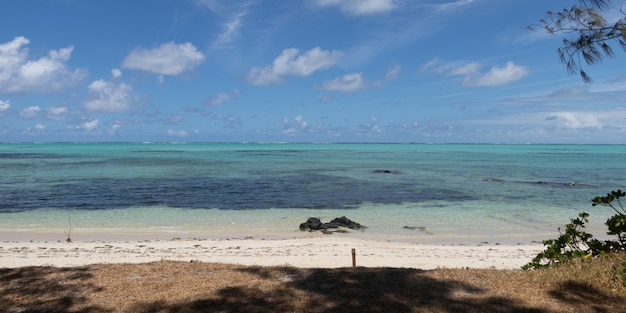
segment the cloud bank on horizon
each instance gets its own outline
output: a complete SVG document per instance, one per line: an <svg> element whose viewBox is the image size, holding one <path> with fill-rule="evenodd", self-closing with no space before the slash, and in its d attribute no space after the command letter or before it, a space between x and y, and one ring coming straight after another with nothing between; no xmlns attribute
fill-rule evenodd
<svg viewBox="0 0 626 313"><path fill-rule="evenodd" d="M560 10L564 4L552 4L537 0L310 0L294 1L260 0L109 1L87 2L76 0L28 0L3 3L0 13L0 114L0 142L35 141L213 141L348 142L626 143L626 55L588 68L596 83L586 86L579 77L568 75L555 52L562 39L525 29L542 18L547 10Z"/></svg>

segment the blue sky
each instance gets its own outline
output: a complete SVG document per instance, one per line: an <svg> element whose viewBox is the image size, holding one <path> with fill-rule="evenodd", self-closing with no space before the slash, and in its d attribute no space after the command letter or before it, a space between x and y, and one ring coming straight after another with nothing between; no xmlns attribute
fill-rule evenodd
<svg viewBox="0 0 626 313"><path fill-rule="evenodd" d="M545 16L546 10L559 10L577 1L511 0L188 0L20 0L0 3L0 142L31 141L140 141L355 142L500 143L626 143L626 56L616 47L617 58L585 68L595 82L586 86L577 75L568 75L555 52L563 38L525 29Z"/></svg>

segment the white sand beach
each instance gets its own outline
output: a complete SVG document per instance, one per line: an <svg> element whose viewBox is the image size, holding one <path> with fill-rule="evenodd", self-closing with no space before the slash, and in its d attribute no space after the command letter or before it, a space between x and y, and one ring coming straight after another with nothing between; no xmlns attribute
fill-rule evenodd
<svg viewBox="0 0 626 313"><path fill-rule="evenodd" d="M540 244L521 245L504 245L484 243L472 245L452 244L440 245L394 242L334 236L326 236L314 238L270 239L245 237L239 238L146 240L78 241L68 243L60 241L0 241L0 268L8 268L43 265L65 267L104 263L140 263L164 260L193 261L269 266L288 266L314 268L336 268L352 266L352 249L354 249L356 266L367 267L392 267L425 269L446 268L479 268L518 269L532 259L544 247Z"/></svg>

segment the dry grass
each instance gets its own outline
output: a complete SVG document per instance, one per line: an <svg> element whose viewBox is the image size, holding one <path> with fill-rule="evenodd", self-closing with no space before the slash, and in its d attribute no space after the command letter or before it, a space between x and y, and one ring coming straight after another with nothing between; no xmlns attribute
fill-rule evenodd
<svg viewBox="0 0 626 313"><path fill-rule="evenodd" d="M172 262L166 261L144 264L121 264L99 265L72 268L32 267L13 269L0 269L0 311L7 312L300 312L626 312L626 288L621 280L616 281L610 273L612 266L620 267L626 256L622 255L529 272L496 270L460 269L440 269L431 271L391 268L305 269L289 267L252 267L192 262Z"/></svg>

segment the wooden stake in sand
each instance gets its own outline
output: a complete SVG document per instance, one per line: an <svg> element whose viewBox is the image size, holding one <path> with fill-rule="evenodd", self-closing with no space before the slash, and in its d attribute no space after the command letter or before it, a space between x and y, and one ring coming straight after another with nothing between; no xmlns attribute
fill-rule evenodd
<svg viewBox="0 0 626 313"><path fill-rule="evenodd" d="M356 267L356 249L352 248L352 266L353 268Z"/></svg>

